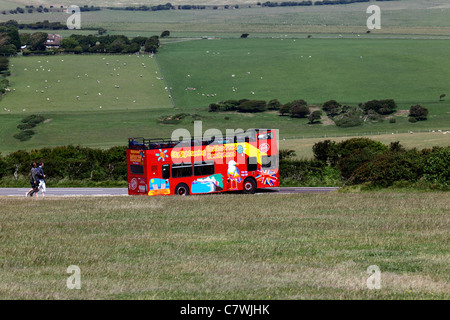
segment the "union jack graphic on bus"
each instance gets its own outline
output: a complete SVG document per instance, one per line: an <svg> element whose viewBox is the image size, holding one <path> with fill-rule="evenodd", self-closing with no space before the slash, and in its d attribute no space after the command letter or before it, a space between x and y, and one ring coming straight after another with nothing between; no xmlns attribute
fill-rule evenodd
<svg viewBox="0 0 450 320"><path fill-rule="evenodd" d="M258 175L256 176L256 180L261 183L272 187L277 180L276 173L275 171L267 170L261 168L257 170Z"/></svg>

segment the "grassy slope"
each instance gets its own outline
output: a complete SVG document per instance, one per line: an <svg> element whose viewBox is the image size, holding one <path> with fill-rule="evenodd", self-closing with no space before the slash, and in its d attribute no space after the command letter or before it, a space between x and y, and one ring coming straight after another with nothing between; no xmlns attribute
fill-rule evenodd
<svg viewBox="0 0 450 320"><path fill-rule="evenodd" d="M132 110L171 107L171 103L168 94L164 94L164 81L156 79L161 76L155 61L147 55L136 56L120 55L121 56L99 55L82 56L68 55L66 56L34 57L21 57L11 59L11 71L13 75L9 79L11 87L16 91L9 94L0 102L0 106L10 109L12 113L31 112L75 112L99 110L101 105L103 111L116 110Z"/></svg>
<svg viewBox="0 0 450 320"><path fill-rule="evenodd" d="M407 40L330 39L223 39L182 42L165 46L158 57L175 98L178 107L199 106L226 99L255 98L270 100L277 97L282 103L302 98L311 103L322 103L331 99L350 104L356 104L373 99L393 98L404 107L409 107L411 103L419 103L428 104L437 102L441 93L445 92L449 85L449 61L445 57L447 41ZM217 96L207 98L201 94L216 94ZM196 87L196 91L186 90L187 87Z"/></svg>
<svg viewBox="0 0 450 320"><path fill-rule="evenodd" d="M0 259L0 298L39 299L267 299L379 299L449 299L449 273L447 240L449 200L443 193L376 193L372 194L281 195L251 196L231 195L178 198L116 198L48 199L36 201L21 199L2 199L0 218L2 229L0 247L4 254ZM66 290L66 270L69 265L78 265L81 270L82 290ZM381 268L381 290L367 290L367 267L376 264Z"/></svg>

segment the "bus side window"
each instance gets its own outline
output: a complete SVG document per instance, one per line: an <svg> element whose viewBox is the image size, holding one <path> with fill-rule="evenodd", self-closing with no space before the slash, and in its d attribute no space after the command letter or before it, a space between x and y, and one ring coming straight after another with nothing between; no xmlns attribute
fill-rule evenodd
<svg viewBox="0 0 450 320"><path fill-rule="evenodd" d="M269 131L258 135L258 140L268 140L272 139L272 133Z"/></svg>
<svg viewBox="0 0 450 320"><path fill-rule="evenodd" d="M132 174L139 175L143 175L144 173L144 167L141 165L130 165L130 173Z"/></svg>
<svg viewBox="0 0 450 320"><path fill-rule="evenodd" d="M172 167L172 177L175 178L188 177L192 176L193 172L191 163L185 163L187 164L181 163L183 164L173 164Z"/></svg>
<svg viewBox="0 0 450 320"><path fill-rule="evenodd" d="M209 175L213 175L215 172L214 162L201 162L197 163L194 163L194 175L197 176Z"/></svg>
<svg viewBox="0 0 450 320"><path fill-rule="evenodd" d="M257 169L257 158L255 157L248 157L247 160L247 171L256 171Z"/></svg>
<svg viewBox="0 0 450 320"><path fill-rule="evenodd" d="M166 165L162 165L162 179L169 179L170 177L170 165L168 164L164 164Z"/></svg>

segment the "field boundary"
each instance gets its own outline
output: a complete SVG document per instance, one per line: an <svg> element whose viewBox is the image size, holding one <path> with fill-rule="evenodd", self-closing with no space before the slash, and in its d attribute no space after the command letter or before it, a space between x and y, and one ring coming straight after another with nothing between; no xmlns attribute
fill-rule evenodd
<svg viewBox="0 0 450 320"><path fill-rule="evenodd" d="M174 100L167 82L161 67L158 60L157 59L155 54L153 57L154 58L159 71L164 82L166 89L167 93L168 91L169 97L173 106L173 108L177 108L176 107Z"/></svg>

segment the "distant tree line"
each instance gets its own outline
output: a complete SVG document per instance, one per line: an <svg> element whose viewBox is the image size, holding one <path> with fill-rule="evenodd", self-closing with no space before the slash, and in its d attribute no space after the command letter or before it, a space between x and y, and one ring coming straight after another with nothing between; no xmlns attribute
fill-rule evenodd
<svg viewBox="0 0 450 320"><path fill-rule="evenodd" d="M59 22L50 22L47 20L40 21L32 23L19 23L15 20L12 20L12 19L5 22L0 22L0 26L9 27L13 26L14 27L20 30L25 29L30 29L34 30L38 29L55 30L66 30L68 29L67 25ZM100 34L101 32L102 31L107 31L103 28L86 28L84 29L91 30L98 30Z"/></svg>
<svg viewBox="0 0 450 320"><path fill-rule="evenodd" d="M297 6L308 6L317 5L315 6L322 5L336 5L349 4L363 2L370 2L370 0L324 0L322 1L295 1L273 2L269 1L262 3L257 3L260 5L264 7L276 7ZM375 0L378 1L397 1L395 0Z"/></svg>
<svg viewBox="0 0 450 320"><path fill-rule="evenodd" d="M341 104L334 100L327 101L322 105L322 109L330 119L334 121L337 126L344 127L349 127L361 125L365 122L370 121L372 122L383 121L384 117L393 114L397 108L396 102L392 99L385 99L383 100L372 100L365 103L361 103L356 107ZM420 105L415 105L410 107L409 114L409 121L414 122L427 120L428 109ZM390 122L395 124L395 119L391 119Z"/></svg>
<svg viewBox="0 0 450 320"><path fill-rule="evenodd" d="M309 120L309 124L319 123L324 112L338 127L352 127L361 125L366 122L374 122L383 121L388 116L394 113L398 107L394 99L372 100L364 103L360 103L357 107L347 105L343 105L334 100L329 100L320 106L310 105L303 99L296 100L283 104L276 99L271 100L267 102L263 100L251 100L247 99L235 100L232 99L210 104L208 108L209 112L224 112L235 111L245 113L253 113L264 112L268 110L277 110L281 116L288 116L292 118L305 118ZM420 105L415 105L410 107L409 117L409 121L412 122L427 120L428 109ZM390 122L395 124L395 119L391 118Z"/></svg>
<svg viewBox="0 0 450 320"><path fill-rule="evenodd" d="M3 15L10 14L24 14L26 13L31 14L36 12L40 13L57 12L65 11L63 6L56 6L56 7L52 5L48 7L48 8L41 5L39 6L30 5L26 5L25 8L17 7L16 9L4 10L0 11ZM83 12L93 11L97 11L101 10L101 7L90 5L92 6L85 5L80 7L80 11Z"/></svg>
<svg viewBox="0 0 450 320"><path fill-rule="evenodd" d="M167 4L162 4L154 6L150 6L144 5L140 6L136 6L116 7L107 7L107 9L114 10L118 10L137 11L154 11L169 10L174 9L176 8L169 3L165 3Z"/></svg>
<svg viewBox="0 0 450 320"><path fill-rule="evenodd" d="M149 6L145 5L137 6L115 7L107 7L107 9L114 10L138 11L150 11L171 10L176 10L174 9L183 10L203 10L209 8L205 5L193 5L189 4L173 6L171 3L165 3L167 4L162 4L154 6Z"/></svg>
<svg viewBox="0 0 450 320"><path fill-rule="evenodd" d="M146 37L141 36L130 39L123 35L75 35L75 34L62 40L61 44L61 48L64 52L81 53L135 53L142 50L146 52L156 53L160 45L159 38L158 36Z"/></svg>

